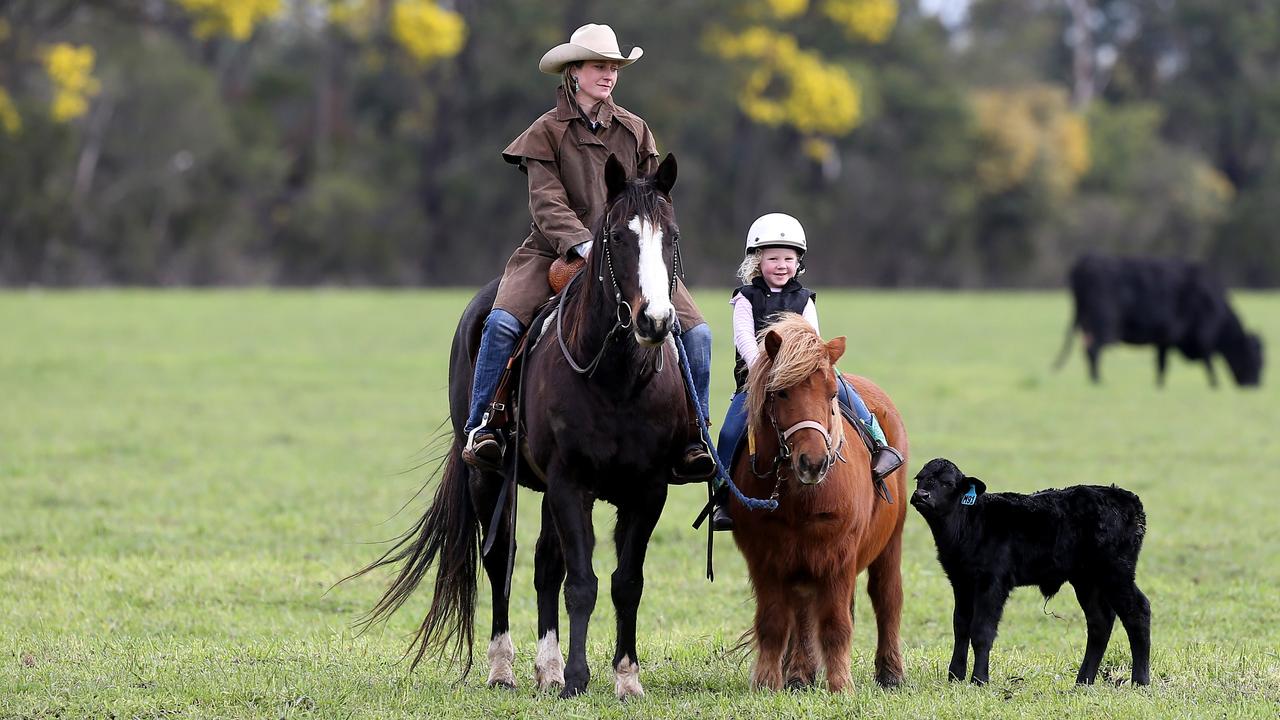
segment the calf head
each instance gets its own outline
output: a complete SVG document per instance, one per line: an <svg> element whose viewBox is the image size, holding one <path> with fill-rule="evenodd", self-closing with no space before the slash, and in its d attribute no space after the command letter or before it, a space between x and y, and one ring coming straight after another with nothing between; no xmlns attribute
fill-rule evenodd
<svg viewBox="0 0 1280 720"><path fill-rule="evenodd" d="M977 478L967 476L952 462L944 458L935 458L928 463L916 474L916 489L912 495L910 502L926 519L942 518L972 502L965 502L966 494L975 499L986 491L986 485Z"/></svg>

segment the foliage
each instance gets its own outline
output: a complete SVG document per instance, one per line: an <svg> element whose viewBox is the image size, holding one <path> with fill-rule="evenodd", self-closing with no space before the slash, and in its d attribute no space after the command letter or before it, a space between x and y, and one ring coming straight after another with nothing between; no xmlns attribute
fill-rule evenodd
<svg viewBox="0 0 1280 720"><path fill-rule="evenodd" d="M258 25L278 15L284 9L281 0L176 0L176 2L193 15L196 20L193 31L197 37L206 38L218 35L226 35L238 41L248 40Z"/></svg>
<svg viewBox="0 0 1280 720"><path fill-rule="evenodd" d="M83 116L88 111L88 98L100 91L100 83L92 75L96 55L92 47L58 43L44 51L41 58L48 76L56 88L50 113L56 121L64 122Z"/></svg>
<svg viewBox="0 0 1280 720"><path fill-rule="evenodd" d="M996 194L1007 191L1029 180L1034 170L1055 194L1066 195L1072 191L1076 183L1088 168L1090 161L1088 131L1084 119L1069 109L1065 90L1048 86L1032 86L1027 88L982 90L975 93L974 102L980 138L984 144L977 168L978 178L985 192Z"/></svg>

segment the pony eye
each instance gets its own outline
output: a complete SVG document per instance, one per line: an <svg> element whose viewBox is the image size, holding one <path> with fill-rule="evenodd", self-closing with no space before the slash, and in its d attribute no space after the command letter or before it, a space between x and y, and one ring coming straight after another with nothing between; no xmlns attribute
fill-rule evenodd
<svg viewBox="0 0 1280 720"><path fill-rule="evenodd" d="M788 395L786 391L784 390L780 390L777 392L777 396L782 399L788 399Z"/></svg>

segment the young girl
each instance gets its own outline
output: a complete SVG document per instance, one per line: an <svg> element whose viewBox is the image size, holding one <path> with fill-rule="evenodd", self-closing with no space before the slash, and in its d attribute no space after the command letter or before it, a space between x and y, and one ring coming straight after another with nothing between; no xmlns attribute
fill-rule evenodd
<svg viewBox="0 0 1280 720"><path fill-rule="evenodd" d="M493 308L485 320L474 373L469 416L464 428L468 439L462 458L475 467L493 467L502 459L497 429L487 426L488 411L506 362L536 309L553 294L546 275L556 257L587 256L591 243L591 229L604 213L606 197L603 168L611 153L623 164L629 176L652 173L658 165L657 143L644 120L614 103L613 92L621 69L638 60L644 52L637 46L624 56L609 25L588 24L578 28L568 41L549 50L539 62L540 71L561 77L554 107L540 117L503 151L503 158L527 174L532 222L531 233L511 256L504 271ZM677 279L672 301L679 319L700 411L707 416L712 335L683 283ZM716 468L695 426L673 482L708 478Z"/></svg>
<svg viewBox="0 0 1280 720"><path fill-rule="evenodd" d="M721 464L730 472L735 449L744 433L747 420L745 409L747 373L759 352L756 335L781 312L799 313L820 333L814 292L802 286L797 277L804 272L802 258L807 248L804 229L796 218L782 213L769 213L758 218L750 227L746 241L746 255L738 271L738 277L744 284L732 293L734 342L737 355L734 373L737 386L720 433L717 448ZM876 445L871 460L873 474L877 480L892 472L903 462L900 453L889 446L876 418L867 408L852 386L837 373L840 405L866 426ZM717 488L718 504L713 520L715 530L727 530L733 526L724 502L724 488Z"/></svg>

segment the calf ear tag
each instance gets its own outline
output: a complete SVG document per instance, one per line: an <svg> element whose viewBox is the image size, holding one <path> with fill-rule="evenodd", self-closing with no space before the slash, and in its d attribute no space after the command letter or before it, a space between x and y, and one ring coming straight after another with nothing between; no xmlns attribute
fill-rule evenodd
<svg viewBox="0 0 1280 720"><path fill-rule="evenodd" d="M970 506L976 504L977 494L975 486L971 484L961 500L961 505Z"/></svg>

